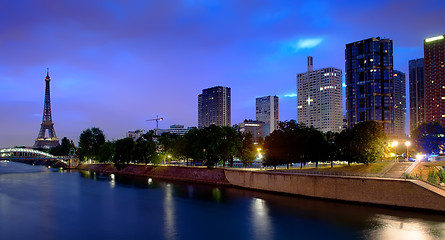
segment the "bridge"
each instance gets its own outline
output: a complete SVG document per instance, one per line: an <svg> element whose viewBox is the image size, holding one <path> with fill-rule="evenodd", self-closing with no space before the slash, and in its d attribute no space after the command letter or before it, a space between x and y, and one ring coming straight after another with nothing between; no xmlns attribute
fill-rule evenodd
<svg viewBox="0 0 445 240"><path fill-rule="evenodd" d="M72 156L55 156L45 152L33 149L27 148L4 148L0 150L0 160L20 162L31 164L44 165L50 166L65 167L69 167L77 164L73 164L76 159Z"/></svg>

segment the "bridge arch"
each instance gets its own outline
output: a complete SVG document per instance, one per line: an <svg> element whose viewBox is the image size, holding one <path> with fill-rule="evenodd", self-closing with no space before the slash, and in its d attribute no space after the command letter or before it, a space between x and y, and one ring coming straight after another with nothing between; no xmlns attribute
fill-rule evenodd
<svg viewBox="0 0 445 240"><path fill-rule="evenodd" d="M4 149L0 149L0 157L33 157L52 158L57 158L57 157L48 153L33 149L27 148L2 148Z"/></svg>

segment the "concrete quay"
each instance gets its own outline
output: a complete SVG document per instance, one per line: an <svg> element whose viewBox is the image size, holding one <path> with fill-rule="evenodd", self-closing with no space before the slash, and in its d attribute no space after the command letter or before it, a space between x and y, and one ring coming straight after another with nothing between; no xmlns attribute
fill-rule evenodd
<svg viewBox="0 0 445 240"><path fill-rule="evenodd" d="M229 186L265 191L325 199L367 204L371 204L434 211L445 212L445 190L420 180L413 180L344 176L332 176L309 174L260 171L250 171L218 168L213 170L201 167L167 166L139 165L126 165L118 169L112 164L82 164L77 169L82 170L129 176L143 176L152 178Z"/></svg>

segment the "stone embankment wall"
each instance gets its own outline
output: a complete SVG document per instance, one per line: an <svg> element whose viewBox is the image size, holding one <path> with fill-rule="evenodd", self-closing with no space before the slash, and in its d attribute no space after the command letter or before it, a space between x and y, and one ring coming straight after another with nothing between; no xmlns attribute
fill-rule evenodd
<svg viewBox="0 0 445 240"><path fill-rule="evenodd" d="M225 175L230 184L235 186L259 190L293 194L312 197L337 200L371 204L375 204L433 210L445 212L445 190L441 189L418 180L406 180L375 178L345 177L331 176L294 174L284 173L274 173L232 170L225 170Z"/></svg>
<svg viewBox="0 0 445 240"><path fill-rule="evenodd" d="M192 167L140 165L127 165L117 169L113 164L82 164L77 169L112 174L110 173L132 176L142 176L161 179L223 185L233 186L259 190L313 197L361 203L424 209L445 212L445 190L439 188L418 180L406 180L375 178L347 177L315 175L309 175L290 173L262 172L225 169L212 169Z"/></svg>
<svg viewBox="0 0 445 240"><path fill-rule="evenodd" d="M190 167L172 166L135 165L126 165L121 169L117 169L113 164L84 164L77 167L77 169L97 172L101 172L109 174L113 173L115 174L141 176L170 180L185 181L201 183L224 185L230 185L225 176L223 169L214 169Z"/></svg>

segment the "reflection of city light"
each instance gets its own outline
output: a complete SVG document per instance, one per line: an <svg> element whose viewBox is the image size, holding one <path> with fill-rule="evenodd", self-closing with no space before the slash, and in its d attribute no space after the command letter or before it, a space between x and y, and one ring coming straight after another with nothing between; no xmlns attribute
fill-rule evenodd
<svg viewBox="0 0 445 240"><path fill-rule="evenodd" d="M271 239L273 229L271 227L271 220L269 215L269 211L266 202L262 199L256 198L252 201L251 210L251 215L254 237L255 235L254 239Z"/></svg>
<svg viewBox="0 0 445 240"><path fill-rule="evenodd" d="M165 228L164 228L166 239L175 239L175 208L172 194L173 192L173 188L172 190L171 184L167 183L166 185L164 201L164 216Z"/></svg>
<svg viewBox="0 0 445 240"><path fill-rule="evenodd" d="M213 198L216 202L220 202L222 198L221 192L219 188L215 188L212 190L212 194Z"/></svg>
<svg viewBox="0 0 445 240"><path fill-rule="evenodd" d="M434 232L434 228L441 229L445 226L445 224L439 225L435 227L430 226L420 222L411 220L401 220L401 219L383 215L379 215L375 220L379 221L382 225L384 227L375 229L370 235L370 239L414 239L418 240L435 239L432 235L429 235Z"/></svg>

